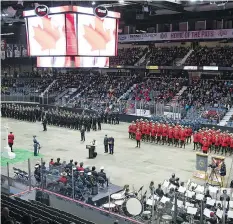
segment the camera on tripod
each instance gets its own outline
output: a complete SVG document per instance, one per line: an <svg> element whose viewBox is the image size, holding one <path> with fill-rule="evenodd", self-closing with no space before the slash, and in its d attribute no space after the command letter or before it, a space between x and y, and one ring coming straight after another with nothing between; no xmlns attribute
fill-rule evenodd
<svg viewBox="0 0 233 224"><path fill-rule="evenodd" d="M213 169L217 168L217 165L214 163L210 164L207 166Z"/></svg>

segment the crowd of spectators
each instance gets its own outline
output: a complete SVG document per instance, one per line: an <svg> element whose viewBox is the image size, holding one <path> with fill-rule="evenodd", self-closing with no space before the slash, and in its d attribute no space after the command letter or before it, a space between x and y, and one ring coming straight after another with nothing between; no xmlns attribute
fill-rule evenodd
<svg viewBox="0 0 233 224"><path fill-rule="evenodd" d="M96 74L93 78L92 83L85 88L75 97L69 102L82 108L99 110L101 108L106 108L117 102L118 99L131 87L136 83L137 83L141 80L141 76L135 74L131 75L128 73L109 73L105 75Z"/></svg>
<svg viewBox="0 0 233 224"><path fill-rule="evenodd" d="M1 88L1 93L7 95L29 95L38 94L44 91L47 87L53 80L52 78L7 78L3 77L1 81L2 81Z"/></svg>
<svg viewBox="0 0 233 224"><path fill-rule="evenodd" d="M181 59L188 53L190 49L185 47L164 47L160 48L156 47L151 47L153 48L150 48L151 53L150 56L150 65L171 65L174 60L178 58Z"/></svg>
<svg viewBox="0 0 233 224"><path fill-rule="evenodd" d="M134 65L148 50L148 48L136 47L132 47L134 48L128 48L118 49L118 55L114 57L110 57L110 66L123 65Z"/></svg>
<svg viewBox="0 0 233 224"><path fill-rule="evenodd" d="M170 76L160 76L162 77L146 78L142 82L134 85L134 87L126 99L140 101L142 100L147 102L152 101L157 101L155 102L161 101L165 103L171 101L174 96L180 91L183 86L187 84L187 79L185 78L173 78Z"/></svg>
<svg viewBox="0 0 233 224"><path fill-rule="evenodd" d="M200 79L195 82L191 85L187 87L187 88L180 97L179 100L180 104L184 106L187 110L191 107L195 107L199 112L201 117L209 121L213 121L218 122L222 119L227 111L232 105L233 83L230 81L221 81L217 79Z"/></svg>
<svg viewBox="0 0 233 224"><path fill-rule="evenodd" d="M223 46L225 47L216 47L212 48L204 47L200 47L196 48L193 52L188 58L185 63L186 65L191 66L215 66L232 67L233 65L233 47L227 46Z"/></svg>

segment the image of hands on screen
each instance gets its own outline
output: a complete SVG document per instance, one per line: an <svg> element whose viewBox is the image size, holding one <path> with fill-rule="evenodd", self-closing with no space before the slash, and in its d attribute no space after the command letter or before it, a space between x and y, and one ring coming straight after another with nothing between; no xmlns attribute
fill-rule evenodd
<svg viewBox="0 0 233 224"><path fill-rule="evenodd" d="M28 33L29 51L29 55L31 56L62 55L66 55L66 46L65 23L65 18L64 14L57 14L55 15L50 15L43 17L29 17L28 20Z"/></svg>
<svg viewBox="0 0 233 224"><path fill-rule="evenodd" d="M78 17L78 55L87 56L115 56L116 34L116 19L112 18L99 18L95 16L89 15L79 14Z"/></svg>

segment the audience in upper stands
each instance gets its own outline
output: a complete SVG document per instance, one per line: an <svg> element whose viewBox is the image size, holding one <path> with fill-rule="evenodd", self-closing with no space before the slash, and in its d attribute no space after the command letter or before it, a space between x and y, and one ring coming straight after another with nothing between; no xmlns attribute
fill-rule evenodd
<svg viewBox="0 0 233 224"><path fill-rule="evenodd" d="M227 46L223 46L225 47L216 47L212 48L204 47L200 47L196 48L188 58L185 63L186 65L195 66L213 66L232 67L233 65L233 47Z"/></svg>
<svg viewBox="0 0 233 224"><path fill-rule="evenodd" d="M132 48L128 48L118 49L118 55L114 57L110 57L110 66L125 65L133 65L149 50L146 48L138 47L134 47Z"/></svg>
<svg viewBox="0 0 233 224"><path fill-rule="evenodd" d="M153 48L150 48L151 53L150 56L150 65L158 65L156 66L163 65L172 65L172 62L176 59L181 59L188 53L190 49L185 47L164 47L160 48L156 47L151 47Z"/></svg>

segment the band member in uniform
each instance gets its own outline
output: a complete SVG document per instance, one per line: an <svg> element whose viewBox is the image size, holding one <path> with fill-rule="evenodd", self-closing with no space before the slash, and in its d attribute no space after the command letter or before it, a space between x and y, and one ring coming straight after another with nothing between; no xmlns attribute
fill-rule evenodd
<svg viewBox="0 0 233 224"><path fill-rule="evenodd" d="M223 134L222 139L222 143L221 141L222 145L222 156L224 153L225 151L225 156L227 152L228 142L228 136L225 134Z"/></svg>
<svg viewBox="0 0 233 224"><path fill-rule="evenodd" d="M8 144L11 149L11 152L13 152L13 147L12 149L14 142L14 136L13 132L10 132L8 135Z"/></svg>
<svg viewBox="0 0 233 224"><path fill-rule="evenodd" d="M180 132L177 126L175 126L174 131L174 135L175 147L179 147L179 138Z"/></svg>
<svg viewBox="0 0 233 224"><path fill-rule="evenodd" d="M221 142L220 143L221 138L220 140L220 135L217 134L215 137L215 141L214 145L215 151L213 152L218 153L220 152L220 148Z"/></svg>
<svg viewBox="0 0 233 224"><path fill-rule="evenodd" d="M146 141L149 142L150 140L150 134L151 130L149 122L146 126Z"/></svg>
<svg viewBox="0 0 233 224"><path fill-rule="evenodd" d="M134 140L135 138L135 136L137 128L134 122L132 124L131 131L131 135Z"/></svg>
<svg viewBox="0 0 233 224"><path fill-rule="evenodd" d="M146 127L144 122L143 122L141 127L142 141L145 141L146 133Z"/></svg>
<svg viewBox="0 0 233 224"><path fill-rule="evenodd" d="M135 146L140 148L140 146L142 135L140 130L138 128L136 134L136 138L137 146Z"/></svg>

